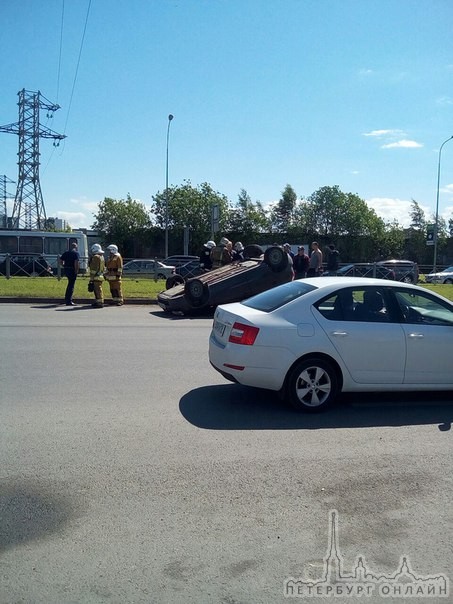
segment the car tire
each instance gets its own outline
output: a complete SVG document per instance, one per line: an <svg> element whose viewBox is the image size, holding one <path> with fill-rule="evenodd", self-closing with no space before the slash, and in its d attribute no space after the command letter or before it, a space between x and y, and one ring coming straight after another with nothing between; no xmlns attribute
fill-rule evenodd
<svg viewBox="0 0 453 604"><path fill-rule="evenodd" d="M206 303L209 297L209 293L208 286L199 279L193 278L195 279L191 279L185 283L185 294L192 305L197 307L202 305Z"/></svg>
<svg viewBox="0 0 453 604"><path fill-rule="evenodd" d="M445 278L444 284L451 284L453 283L453 279L449 278L447 278L446 280Z"/></svg>
<svg viewBox="0 0 453 604"><path fill-rule="evenodd" d="M250 244L245 247L243 251L243 256L245 259L254 258L259 258L264 254L264 250L259 245L255 244Z"/></svg>
<svg viewBox="0 0 453 604"><path fill-rule="evenodd" d="M270 268L274 272L279 272L283 270L287 267L289 261L288 254L280 247L274 246L267 248L264 254L264 261Z"/></svg>
<svg viewBox="0 0 453 604"><path fill-rule="evenodd" d="M177 285L180 285L185 283L185 282L184 278L180 275L173 275L169 277L168 277L166 281L166 289L170 289Z"/></svg>
<svg viewBox="0 0 453 604"><path fill-rule="evenodd" d="M287 389L288 399L290 403L296 410L305 412L314 413L323 411L331 405L337 396L339 388L337 375L331 363L321 358L312 357L301 360L293 367L288 376Z"/></svg>

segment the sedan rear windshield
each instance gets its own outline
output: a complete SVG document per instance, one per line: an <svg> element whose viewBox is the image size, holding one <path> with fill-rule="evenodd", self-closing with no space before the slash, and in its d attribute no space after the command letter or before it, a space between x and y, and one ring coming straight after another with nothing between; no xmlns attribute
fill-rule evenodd
<svg viewBox="0 0 453 604"><path fill-rule="evenodd" d="M265 312L271 312L300 297L307 293L316 289L316 287L300 280L287 283L271 289L254 296L242 302L243 305L251 308Z"/></svg>

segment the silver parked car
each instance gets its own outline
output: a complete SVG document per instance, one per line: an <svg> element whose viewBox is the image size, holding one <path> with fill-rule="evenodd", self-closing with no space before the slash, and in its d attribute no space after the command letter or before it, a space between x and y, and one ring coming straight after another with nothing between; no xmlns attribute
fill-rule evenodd
<svg viewBox="0 0 453 604"><path fill-rule="evenodd" d="M133 259L124 264L123 269L123 276L135 278L140 277L162 279L166 279L175 273L175 267L166 265L153 259Z"/></svg>
<svg viewBox="0 0 453 604"><path fill-rule="evenodd" d="M428 283L451 284L453 284L453 266L451 266L440 272L431 273L425 276L425 281Z"/></svg>

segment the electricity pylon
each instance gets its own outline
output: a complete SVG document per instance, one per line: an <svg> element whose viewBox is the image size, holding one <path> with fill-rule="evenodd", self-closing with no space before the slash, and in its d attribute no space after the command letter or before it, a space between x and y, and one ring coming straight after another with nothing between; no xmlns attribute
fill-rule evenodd
<svg viewBox="0 0 453 604"><path fill-rule="evenodd" d="M54 139L54 146L58 146L59 142L66 136L57 133L40 124L39 117L40 109L47 109L47 117L51 117L53 112L59 109L59 105L52 103L43 97L40 92L33 92L23 89L18 93L19 99L19 122L0 127L0 131L19 135L18 167L19 165L17 188L11 220L12 228L20 228L44 230L46 225L46 213L39 178L39 169L40 161L39 138L49 138Z"/></svg>
<svg viewBox="0 0 453 604"><path fill-rule="evenodd" d="M12 184L15 182L11 180L5 175L0 177L0 228L6 228L8 223L7 216L7 206L6 199L13 197L7 190L7 184Z"/></svg>

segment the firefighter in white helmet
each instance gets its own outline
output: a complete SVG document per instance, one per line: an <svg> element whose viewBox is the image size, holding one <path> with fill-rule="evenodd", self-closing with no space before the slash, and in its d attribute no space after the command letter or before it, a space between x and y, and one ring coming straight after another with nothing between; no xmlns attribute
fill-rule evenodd
<svg viewBox="0 0 453 604"><path fill-rule="evenodd" d="M111 295L114 303L119 306L123 305L122 281L123 265L123 260L121 254L119 253L117 245L111 244L106 248L109 252L109 256L106 263L106 271L105 278L109 283Z"/></svg>
<svg viewBox="0 0 453 604"><path fill-rule="evenodd" d="M91 253L92 255L89 262L90 281L93 285L93 290L95 297L95 302L91 305L96 308L102 308L104 301L102 283L104 279L105 262L101 245L96 243L91 248Z"/></svg>
<svg viewBox="0 0 453 604"><path fill-rule="evenodd" d="M208 240L203 246L202 250L200 254L200 267L207 270L211 270L212 268L211 250L216 246L215 242L212 240Z"/></svg>

